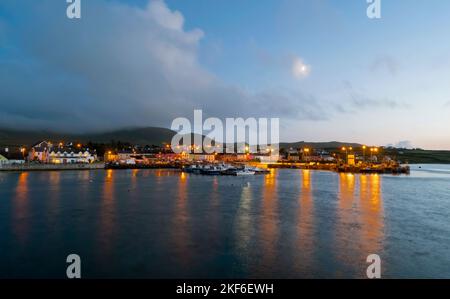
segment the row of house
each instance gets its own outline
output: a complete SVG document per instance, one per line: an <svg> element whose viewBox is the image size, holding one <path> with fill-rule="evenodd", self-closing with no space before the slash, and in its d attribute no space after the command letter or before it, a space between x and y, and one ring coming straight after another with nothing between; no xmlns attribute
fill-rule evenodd
<svg viewBox="0 0 450 299"><path fill-rule="evenodd" d="M95 151L88 148L83 148L80 146L63 146L62 144L54 145L50 142L46 141L42 141L32 146L32 147L28 154L28 160L42 163L61 164L94 163L97 159L97 155Z"/></svg>
<svg viewBox="0 0 450 299"><path fill-rule="evenodd" d="M284 151L281 157L282 160L290 162L320 162L331 163L336 161L337 157L329 152L324 150L312 149L293 149L291 148L285 151Z"/></svg>
<svg viewBox="0 0 450 299"><path fill-rule="evenodd" d="M188 153L184 152L179 154L171 152L150 153L142 152L134 150L135 151L120 151L116 152L110 151L106 152L104 158L105 162L111 162L130 165L139 164L149 164L161 162L213 162L217 161L226 162L235 162L256 161L264 163L271 163L279 161L279 156L271 153L269 154L227 154L215 153L211 154L205 153Z"/></svg>

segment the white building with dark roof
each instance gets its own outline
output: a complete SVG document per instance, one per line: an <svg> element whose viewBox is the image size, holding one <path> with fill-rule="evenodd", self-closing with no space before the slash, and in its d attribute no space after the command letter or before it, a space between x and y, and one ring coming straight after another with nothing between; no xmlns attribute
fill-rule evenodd
<svg viewBox="0 0 450 299"><path fill-rule="evenodd" d="M96 152L88 149L76 148L69 146L62 146L62 144L55 146L50 142L46 141L42 141L32 146L28 156L29 161L38 161L42 163L61 164L91 163L95 162L97 158Z"/></svg>
<svg viewBox="0 0 450 299"><path fill-rule="evenodd" d="M48 163L57 164L67 164L88 163L92 163L96 161L97 157L96 153L89 150L88 149L84 150L75 150L68 148L59 148L50 151L48 158Z"/></svg>

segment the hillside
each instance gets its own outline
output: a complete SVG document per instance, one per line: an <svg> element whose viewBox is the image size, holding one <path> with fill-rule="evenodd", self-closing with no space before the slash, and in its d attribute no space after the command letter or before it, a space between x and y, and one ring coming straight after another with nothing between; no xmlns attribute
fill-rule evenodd
<svg viewBox="0 0 450 299"><path fill-rule="evenodd" d="M66 134L59 132L43 131L32 131L4 129L0 129L0 147L19 147L24 146L28 147L42 140L49 140L54 142L67 141L87 143L88 142L108 144L112 142L126 142L137 145L160 145L164 143L170 143L175 132L169 129L156 127L149 127L145 128L131 128L101 133L81 134ZM395 159L403 162L414 163L446 163L450 164L450 151L436 151L416 149L411 150L405 149L386 148L384 152ZM362 144L335 141L327 142L309 142L302 141L290 143L280 143L280 149L299 148L310 148L332 150L337 150L344 146L349 147L360 148Z"/></svg>
<svg viewBox="0 0 450 299"><path fill-rule="evenodd" d="M29 146L41 140L50 140L54 142L64 141L68 141L104 143L108 143L112 141L117 141L128 142L132 144L147 145L159 145L170 142L175 132L169 129L156 127L149 127L145 128L132 128L100 133L82 134L68 134L43 130L39 131L12 130L8 129L0 129L0 145L19 146ZM330 149L339 148L343 146L350 146L357 147L361 145L354 143L347 143L334 141L330 142L306 142L305 141L290 143L280 143L280 148L299 148L304 147Z"/></svg>
<svg viewBox="0 0 450 299"><path fill-rule="evenodd" d="M412 149L402 149L388 148L390 149L385 149L385 153L395 159L400 161L404 163L417 164L450 164L450 151L446 151L440 150L441 151L434 150Z"/></svg>
<svg viewBox="0 0 450 299"><path fill-rule="evenodd" d="M0 129L0 146L29 146L42 140L49 140L55 142L66 141L89 142L89 141L97 143L110 143L112 140L117 141L128 142L133 144L148 145L159 145L170 142L175 132L165 128L149 127L147 128L125 129L103 133L81 134L66 134L57 132L45 131L24 131L4 129Z"/></svg>

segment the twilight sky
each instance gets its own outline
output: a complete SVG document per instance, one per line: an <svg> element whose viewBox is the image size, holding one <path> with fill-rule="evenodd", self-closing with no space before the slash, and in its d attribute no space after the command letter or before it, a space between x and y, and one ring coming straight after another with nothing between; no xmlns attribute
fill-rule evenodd
<svg viewBox="0 0 450 299"><path fill-rule="evenodd" d="M77 132L106 130L134 126L170 126L172 120L178 116L192 118L194 109L203 109L205 117L280 117L281 141L326 141L335 140L382 145L388 144L436 149L450 149L450 1L436 0L382 0L382 20L369 20L366 15L366 0L119 0L82 0L82 20L69 20L66 16L66 0L0 0L0 126L18 128L39 128Z"/></svg>

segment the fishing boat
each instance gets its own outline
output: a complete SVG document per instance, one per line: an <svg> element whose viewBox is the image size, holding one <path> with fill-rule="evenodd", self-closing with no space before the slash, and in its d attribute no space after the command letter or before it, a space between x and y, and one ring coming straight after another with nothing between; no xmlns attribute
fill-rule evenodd
<svg viewBox="0 0 450 299"><path fill-rule="evenodd" d="M203 168L203 166L201 165L191 165L189 166L184 168L183 171L187 173L201 174L200 173L202 172Z"/></svg>
<svg viewBox="0 0 450 299"><path fill-rule="evenodd" d="M254 173L256 174L266 174L270 173L270 170L256 167L247 167L248 170L256 172Z"/></svg>
<svg viewBox="0 0 450 299"><path fill-rule="evenodd" d="M238 176L242 176L255 175L255 171L253 171L247 168L243 168L245 169L240 169L236 170L235 175Z"/></svg>
<svg viewBox="0 0 450 299"><path fill-rule="evenodd" d="M218 166L207 166L203 168L200 173L206 175L220 175L222 173L223 169L222 167Z"/></svg>

